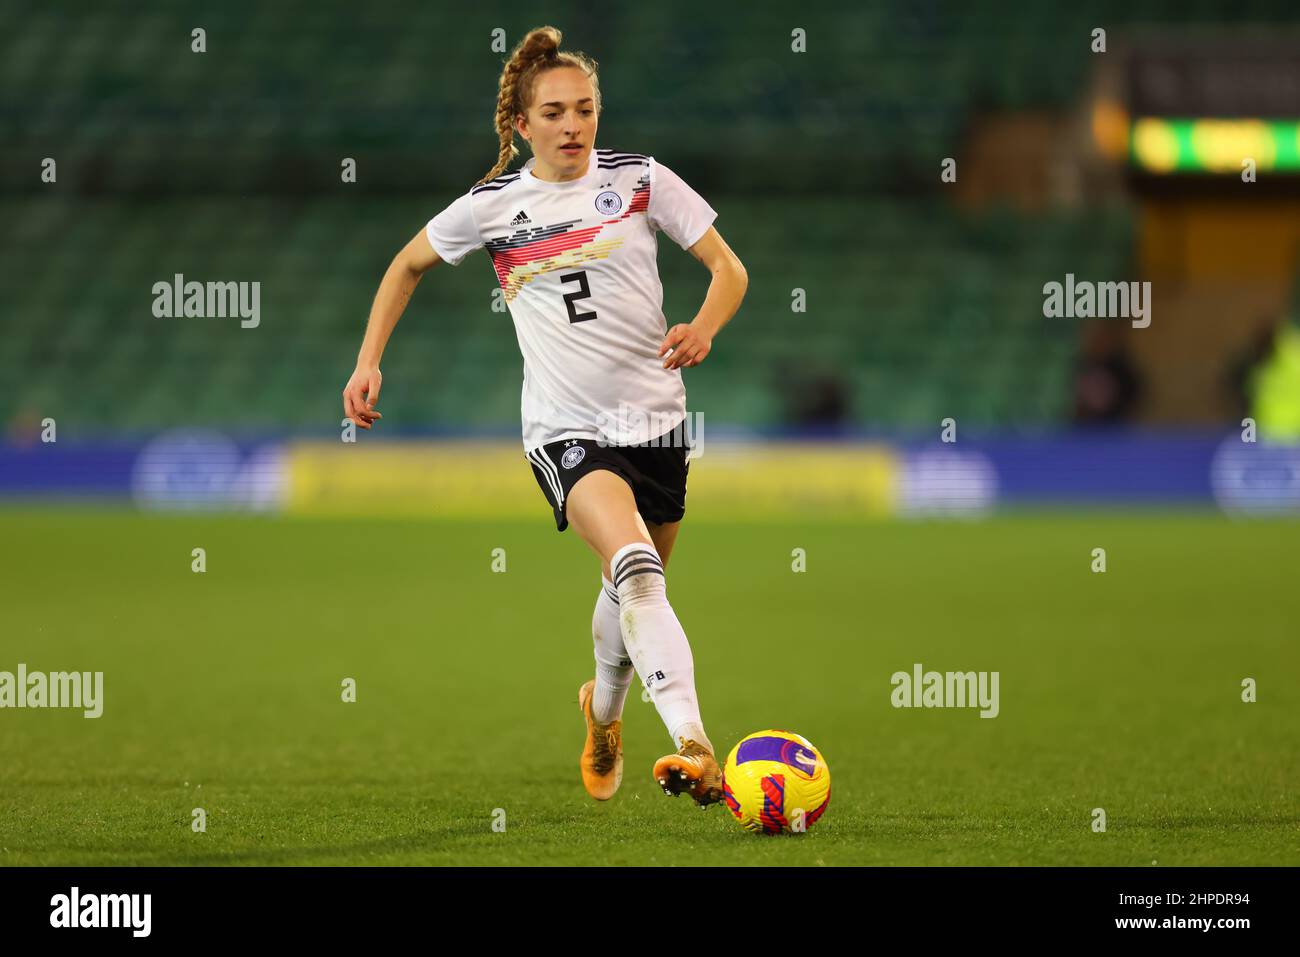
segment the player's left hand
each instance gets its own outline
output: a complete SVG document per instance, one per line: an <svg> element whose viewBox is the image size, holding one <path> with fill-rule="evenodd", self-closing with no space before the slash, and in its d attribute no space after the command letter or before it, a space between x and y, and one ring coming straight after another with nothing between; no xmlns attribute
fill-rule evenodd
<svg viewBox="0 0 1300 957"><path fill-rule="evenodd" d="M672 354L665 359L663 368L671 369L698 365L708 354L711 348L711 338L706 336L691 324L681 323L670 328L658 351L661 358L672 348Z"/></svg>

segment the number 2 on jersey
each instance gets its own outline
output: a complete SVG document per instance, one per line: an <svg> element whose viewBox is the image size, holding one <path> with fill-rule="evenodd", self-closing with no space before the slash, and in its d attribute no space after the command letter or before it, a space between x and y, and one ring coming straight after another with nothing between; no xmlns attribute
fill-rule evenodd
<svg viewBox="0 0 1300 957"><path fill-rule="evenodd" d="M577 281L580 286L579 290L564 294L563 298L566 303L570 324L595 319L598 314L593 311L577 313L575 302L580 299L589 298L591 294L585 270L562 275L559 278L562 283Z"/></svg>

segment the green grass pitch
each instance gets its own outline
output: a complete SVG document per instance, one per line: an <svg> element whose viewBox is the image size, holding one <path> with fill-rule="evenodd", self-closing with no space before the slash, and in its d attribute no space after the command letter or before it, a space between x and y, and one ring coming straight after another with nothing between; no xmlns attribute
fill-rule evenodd
<svg viewBox="0 0 1300 957"><path fill-rule="evenodd" d="M148 516L104 509L5 509L0 669L104 671L104 716L52 710L0 710L0 865L289 864L861 864L1300 865L1300 526L1293 522L1239 522L1197 513L1025 514L978 522L686 522L669 565L668 594L692 641L704 721L721 753L748 732L774 727L800 731L825 753L834 779L829 811L807 835L765 838L744 834L721 805L706 810L659 792L649 768L671 743L636 683L625 714L625 778L620 794L604 805L587 799L576 770L584 732L575 692L592 671L590 624L599 564L571 532L558 536L542 514L535 522L376 521L208 516ZM889 676L918 662L928 669L1000 672L1000 715L990 721L967 709L893 709ZM1107 549L1107 573L1090 572L1092 548ZM207 549L207 573L191 572L192 548ZM357 680L357 703L341 702L341 680ZM206 834L190 830L192 808L207 811ZM791 572L793 548L807 549L807 572ZM1240 700L1244 677L1258 682L1258 702ZM492 549L506 549L507 572L491 572ZM1107 831L1092 832L1092 808L1106 810ZM505 831L492 830L496 808L505 810Z"/></svg>

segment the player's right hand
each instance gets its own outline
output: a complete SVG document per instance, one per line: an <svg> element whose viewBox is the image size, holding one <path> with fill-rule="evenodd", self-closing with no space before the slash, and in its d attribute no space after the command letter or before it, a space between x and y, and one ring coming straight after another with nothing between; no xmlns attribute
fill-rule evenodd
<svg viewBox="0 0 1300 957"><path fill-rule="evenodd" d="M383 417L374 409L379 396L382 379L382 374L377 366L364 366L358 365L342 393L345 415L361 428L370 429L374 421Z"/></svg>

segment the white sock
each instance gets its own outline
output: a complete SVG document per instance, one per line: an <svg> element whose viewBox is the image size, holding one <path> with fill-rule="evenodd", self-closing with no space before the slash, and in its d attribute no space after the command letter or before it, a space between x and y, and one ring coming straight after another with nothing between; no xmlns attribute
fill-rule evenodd
<svg viewBox="0 0 1300 957"><path fill-rule="evenodd" d="M662 564L653 545L635 541L618 550L609 563L619 598L620 620L624 645L674 742L679 747L681 737L692 738L712 750L711 744L704 734L694 682L693 656L685 633L666 596L666 581Z"/></svg>
<svg viewBox="0 0 1300 957"><path fill-rule="evenodd" d="M597 722L606 723L621 718L627 694L636 672L624 646L619 618L619 602L612 583L602 575L602 586L596 600L592 623L592 630L596 668L596 678L592 702L593 717Z"/></svg>

